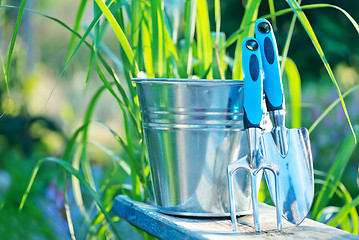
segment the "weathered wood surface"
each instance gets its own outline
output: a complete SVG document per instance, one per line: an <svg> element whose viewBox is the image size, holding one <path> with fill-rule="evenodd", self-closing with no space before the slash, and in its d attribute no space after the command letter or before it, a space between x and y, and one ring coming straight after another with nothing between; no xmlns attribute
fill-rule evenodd
<svg viewBox="0 0 359 240"><path fill-rule="evenodd" d="M229 217L217 218L200 218L178 217L166 215L158 212L154 206L147 204L135 201L125 196L117 196L114 202L113 211L134 226L160 239L182 240L189 239L209 239L213 240L248 239L260 240L261 239L355 239L359 239L359 236L351 234L346 232L309 219L305 219L300 226L295 226L287 222L283 218L283 232L276 231L276 221L275 208L261 203L259 208L261 232L257 233L254 231L252 215L242 217L238 218L238 229L233 233Z"/></svg>

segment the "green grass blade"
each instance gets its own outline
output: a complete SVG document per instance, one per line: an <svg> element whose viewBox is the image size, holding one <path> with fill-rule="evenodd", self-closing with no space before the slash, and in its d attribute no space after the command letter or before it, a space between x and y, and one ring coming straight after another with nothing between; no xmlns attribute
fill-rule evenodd
<svg viewBox="0 0 359 240"><path fill-rule="evenodd" d="M87 149L87 144L86 147L81 149L81 154L79 159L80 161L82 173L84 175L85 179L96 192L97 192L95 182L92 171L91 165L87 157L86 151ZM79 187L79 194L81 194L81 190ZM71 178L74 179L74 177ZM81 196L82 198L82 195Z"/></svg>
<svg viewBox="0 0 359 240"><path fill-rule="evenodd" d="M105 44L101 42L99 45L99 50L102 50L101 55L107 55L108 58L111 59L111 60L118 69L123 69L123 63L117 55L118 54L116 54L108 48ZM101 62L105 61L103 60L105 59L100 56L99 57L99 52L97 57L100 58Z"/></svg>
<svg viewBox="0 0 359 240"><path fill-rule="evenodd" d="M83 121L85 126L82 136L81 141L82 146L79 157L75 157L73 161L73 166L77 169L79 169L81 163L81 167L86 180L91 184L92 188L96 189L95 188L95 183L93 177L92 171L89 163L87 160L87 150L88 132L88 128L97 102L100 96L104 91L104 86L95 93L90 102L86 110ZM77 203L80 208L84 209L81 193L80 184L77 180L73 178L72 184L75 197L77 195ZM111 84L107 83L106 90L110 86L111 88ZM84 216L86 217L85 211L82 211Z"/></svg>
<svg viewBox="0 0 359 240"><path fill-rule="evenodd" d="M141 33L142 43L143 54L145 70L148 77L150 78L154 78L155 76L153 59L151 43L151 36L148 23L147 20L149 14L144 7L143 12L144 18L141 23L142 25L142 29Z"/></svg>
<svg viewBox="0 0 359 240"><path fill-rule="evenodd" d="M95 58L95 52L93 51L92 50L90 56L89 61L88 68L86 76L86 81L84 82L88 83L91 75L94 64Z"/></svg>
<svg viewBox="0 0 359 240"><path fill-rule="evenodd" d="M185 37L185 42L183 52L184 50L184 60L185 58L184 64L186 67L186 72L189 78L192 74L192 63L193 55L192 44L193 42L196 23L197 9L197 0L186 0L185 5L185 33L184 31Z"/></svg>
<svg viewBox="0 0 359 240"><path fill-rule="evenodd" d="M307 5L301 6L302 10L307 9L328 8L333 8L338 10L344 14L350 21L358 33L359 33L359 27L357 23L346 11L339 7L334 5L328 4L309 4L311 5ZM289 47L293 33L296 20L296 15L294 14L291 22L286 41L285 46L282 53L282 58L281 73L283 73L284 69L284 64L288 53ZM290 9L283 9L285 10L278 11L274 14L273 14L262 16L262 18L266 18L274 16L280 16L287 13L292 12L292 10ZM298 5L300 5L302 0L298 0Z"/></svg>
<svg viewBox="0 0 359 240"><path fill-rule="evenodd" d="M329 113L339 102L340 104L340 98L338 98L330 104L314 122L309 129L309 133L311 133L318 125ZM349 95L353 92L359 89L359 85L356 85L352 87L343 94L343 98L347 97Z"/></svg>
<svg viewBox="0 0 359 240"><path fill-rule="evenodd" d="M82 37L81 37L79 42L66 62L60 75L61 77L65 71L67 67L75 55L78 50L85 41L85 40L91 32L95 27L96 26L98 26L98 22L99 22L102 15L102 14L100 11L94 18L90 24ZM128 0L114 6L114 10L126 5L130 2ZM106 5L107 3L109 8L115 0L109 0L105 3L103 3L106 7ZM94 50L92 45L90 49Z"/></svg>
<svg viewBox="0 0 359 240"><path fill-rule="evenodd" d="M301 10L306 10L324 8L333 8L337 10L338 10L345 15L354 27L357 32L359 33L359 26L352 16L343 9L335 5L327 4L310 4L301 6ZM289 47L293 33L296 20L296 15L294 15L291 22L286 41L285 46L282 52L282 59L281 72L283 75L284 68L284 64L288 53ZM261 16L261 18L268 18L281 16L285 14L292 13L292 9L290 7L289 9L285 9L277 11L277 12ZM231 41L227 43L227 47L234 42L233 40L236 36L237 35L232 35L231 37ZM300 5L302 0L298 0L298 5Z"/></svg>
<svg viewBox="0 0 359 240"><path fill-rule="evenodd" d="M27 1L28 0L22 0L19 10L17 18L15 25L14 30L10 44L7 61L6 74L5 81L7 90L9 93L9 88L8 84L10 73L10 67L12 56L14 50L15 44L17 37L20 25L23 15Z"/></svg>
<svg viewBox="0 0 359 240"><path fill-rule="evenodd" d="M78 136L82 133L87 126L89 124L85 124L79 127L68 141L66 145L66 147L62 158L64 158L62 159L69 162L73 153L73 151L76 146Z"/></svg>
<svg viewBox="0 0 359 240"><path fill-rule="evenodd" d="M132 147L130 130L134 127L134 131L137 135L137 137L141 138L140 129L141 129L140 125L135 116L131 108L130 102L129 101L124 90L121 85L113 70L108 66L106 62L103 62L104 66L107 71L113 78L120 93L123 100L120 99L112 88L111 84L108 82L99 65L96 61L96 66L97 72L100 78L106 87L114 97L117 101L121 109L126 127L125 129L127 138L131 147ZM132 124L132 128L128 124L127 117L128 115L130 119ZM127 109L129 113L129 116L126 112L125 109Z"/></svg>
<svg viewBox="0 0 359 240"><path fill-rule="evenodd" d="M65 63L62 71L60 75L61 76L62 76L69 64L77 52L80 47L85 41L85 40L90 33L94 27L99 21L101 16L102 16L102 13L99 13L98 15L94 17L94 18L88 27L84 34L80 39L79 43L77 45L74 49L72 53L67 57L67 61ZM110 4L112 4L113 0L111 0ZM93 50L92 46L91 49Z"/></svg>
<svg viewBox="0 0 359 240"><path fill-rule="evenodd" d="M140 34L142 23L141 25L142 11L141 4L140 0L133 0L131 6L131 22L130 20L131 26L131 38L132 48L134 52L136 60L139 66L139 69L143 69L142 66L142 61L143 57L142 56L143 52L141 48L140 38Z"/></svg>
<svg viewBox="0 0 359 240"><path fill-rule="evenodd" d="M336 190L339 184L345 168L351 158L353 152L356 146L356 142L354 137L350 134L345 140L342 145L334 162L329 171L328 176L325 183L320 190L318 196L312 209L312 218L316 220L320 218L322 211L327 205L329 201L332 197ZM359 129L355 129L355 134L359 133Z"/></svg>
<svg viewBox="0 0 359 240"><path fill-rule="evenodd" d="M229 67L231 71L233 71L234 59L227 55L225 55L223 59L224 59L225 64Z"/></svg>
<svg viewBox="0 0 359 240"><path fill-rule="evenodd" d="M124 89L120 82L120 81L115 72L106 62L102 62L102 63L105 68L107 72L112 78L122 98L124 105L130 112L131 110L131 102L130 102ZM106 78L105 78L103 74L101 74L101 77L104 77L104 79L103 81L107 82ZM105 87L107 85L109 84L105 83ZM112 94L118 95L113 92ZM111 90L110 90L111 92L113 91Z"/></svg>
<svg viewBox="0 0 359 240"><path fill-rule="evenodd" d="M163 12L164 21L165 25L165 30L166 28L171 38L172 42L177 42L177 39L174 38L177 34L174 28L174 22L169 15L166 10L164 11ZM178 11L178 9L176 5L175 4L171 5ZM173 15L175 15L174 12Z"/></svg>
<svg viewBox="0 0 359 240"><path fill-rule="evenodd" d="M283 75L285 65L287 57L289 50L290 44L293 36L294 28L296 23L297 17L294 13L293 15L290 26L288 32L286 40L282 53L282 57L281 70L280 69L281 75ZM298 0L298 5L302 4L301 3L301 0Z"/></svg>
<svg viewBox="0 0 359 240"><path fill-rule="evenodd" d="M249 0L247 1L246 2L246 6L244 15L239 29L241 30L239 36L238 34L234 59L233 72L232 78L235 79L241 79L243 78L242 67L242 43L245 38L254 35L254 29L253 24L257 18L258 14L258 10L261 2L261 0Z"/></svg>
<svg viewBox="0 0 359 240"><path fill-rule="evenodd" d="M95 57L97 56L98 50L98 46L100 43L102 35L100 35L100 26L99 22L97 22L94 27L93 45L92 46L93 51L91 51L90 57L89 59L88 70L86 78L86 83L88 83L94 65ZM94 6L94 18L99 15L101 16L101 13L97 5L95 3ZM104 26L103 28L105 28ZM75 37L74 35L73 37Z"/></svg>
<svg viewBox="0 0 359 240"><path fill-rule="evenodd" d="M142 171L142 167L139 165L134 152L130 149L120 136L106 124L105 123L101 121L96 121L100 124L107 128L118 141L126 153L129 158L128 162L131 168L131 173L130 178L131 176L132 192L132 198L136 200L141 200L140 182L144 186L147 191L148 186L147 185L145 176ZM139 181L137 179L138 177Z"/></svg>
<svg viewBox="0 0 359 240"><path fill-rule="evenodd" d="M349 216L347 216L341 221L340 225L340 228L345 231L350 232L351 232L351 224Z"/></svg>
<svg viewBox="0 0 359 240"><path fill-rule="evenodd" d="M344 10L337 6L329 4L309 4L307 5L301 6L302 11L303 10L307 10L321 8L333 8L338 10L342 12L350 21L356 30L357 31L359 32L359 27L356 21ZM250 24L245 26L239 28L239 29L229 36L225 45L225 48L227 48L237 41L242 34L246 29L250 28ZM274 13L264 15L259 18L268 18L281 16L287 14L291 13L294 11L290 8L286 9L279 10ZM294 22L296 21L292 19L291 28L290 26L289 35L291 39L291 35L290 33L294 28ZM290 40L289 41L287 37L286 46L290 47L289 46L288 43L289 45ZM284 58L287 54L284 54L285 50L284 50L282 55ZM281 70L282 73L284 69L284 65L282 65L282 72ZM250 23L254 23L256 19L255 19ZM302 1L298 1L298 5L300 2ZM293 17L294 19L297 17Z"/></svg>
<svg viewBox="0 0 359 240"><path fill-rule="evenodd" d="M22 210L27 199L28 195L30 191L36 176L37 176L38 171L41 164L42 164L43 160L37 163L33 171L27 187L24 194L23 193L22 199L19 206L19 212L22 211Z"/></svg>
<svg viewBox="0 0 359 240"><path fill-rule="evenodd" d="M213 42L217 42L214 46L213 59L212 65L213 63L213 78L216 79L225 79L225 72L227 68L227 64L225 60L226 52L226 48L224 47L226 40L225 33L221 32L219 34L215 33L212 34L212 36Z"/></svg>
<svg viewBox="0 0 359 240"><path fill-rule="evenodd" d="M76 16L73 29L78 32L79 31L82 18L84 11L86 6L87 0L81 0L79 7L78 7ZM76 35L72 35L69 45L67 53L66 62L67 62L69 58L71 53L74 49L75 45L75 40L77 39Z"/></svg>
<svg viewBox="0 0 359 240"><path fill-rule="evenodd" d="M185 69L181 60L179 57L179 55L176 47L171 38L171 37L166 29L165 30L165 38L166 46L168 51L172 56L173 57L176 64L177 70L181 78L182 77L187 77L186 74Z"/></svg>
<svg viewBox="0 0 359 240"><path fill-rule="evenodd" d="M212 39L209 20L207 1L205 0L197 0L197 19L196 23L197 47L197 56L199 61L199 70L197 74L199 76L205 76L208 78L212 78L212 71L211 69L213 49L212 44Z"/></svg>
<svg viewBox="0 0 359 240"><path fill-rule="evenodd" d="M111 85L107 80L103 72L102 71L100 66L98 62L96 60L96 67L99 78L100 78L107 89L108 89L112 96L116 99L120 106L125 106L125 105L122 100L118 97L116 93L113 89Z"/></svg>
<svg viewBox="0 0 359 240"><path fill-rule="evenodd" d="M242 28L240 28L234 32L234 33L229 36L224 47L224 48L228 48L229 47L237 41L238 41L238 40L242 34L246 29L249 29L249 25L246 26Z"/></svg>
<svg viewBox="0 0 359 240"><path fill-rule="evenodd" d="M84 124L75 131L75 132L69 140L66 145L66 147L63 156L62 160L69 162L77 145L77 138L79 137L80 133L82 133L88 128L88 124ZM82 203L81 202L82 198L81 197L79 198L75 188L73 188L75 196L77 196L76 201L85 219L85 221L89 222L89 218ZM66 213L69 225L69 229L71 229L71 215L67 212L71 210L67 208ZM34 179L35 178L31 178L29 186L31 186ZM67 190L64 186L64 190L65 194L67 194ZM65 206L66 208L66 204L65 202ZM25 191L28 192L29 190ZM34 176L37 174L33 175Z"/></svg>
<svg viewBox="0 0 359 240"><path fill-rule="evenodd" d="M94 29L93 46L94 54L97 55L98 50L98 46L101 40L102 34L100 37L100 23L99 21L95 24ZM98 5L95 4L95 1L93 1L93 13L94 17L101 15L101 11L98 6ZM103 28L104 29L106 29L106 23Z"/></svg>
<svg viewBox="0 0 359 240"><path fill-rule="evenodd" d="M93 226L100 224L104 219L105 218L103 214L101 213L99 213L93 220L91 224ZM102 235L104 234L102 233L101 233Z"/></svg>
<svg viewBox="0 0 359 240"><path fill-rule="evenodd" d="M135 57L131 47L123 31L116 20L106 4L101 0L95 0L97 4L101 10L112 27L126 55L127 59L131 65L131 72L133 76L137 76L138 71L137 64L135 61Z"/></svg>
<svg viewBox="0 0 359 240"><path fill-rule="evenodd" d="M129 165L115 153L110 149L106 146L102 144L99 142L92 140L88 141L93 145L100 149L109 156L125 171L128 176L130 176L131 172L131 169Z"/></svg>
<svg viewBox="0 0 359 240"><path fill-rule="evenodd" d="M28 9L25 10L28 11L34 14L36 14L49 19L57 23L68 30L80 39L80 41L72 54L72 56L66 64L62 72L64 72L69 62L75 54L78 49L82 44L83 42L92 52L93 50L92 45L88 43L85 39L90 33L94 26L100 18L100 14L92 21L85 34L81 37L81 35L75 31L70 27L60 20L56 18L54 18L45 14L44 14ZM130 1L124 1L119 4L115 5L114 10L113 8L114 11L119 8L126 5ZM129 88L132 96L135 96L134 92L135 92L134 88L130 82L129 81L128 86ZM0 6L0 8L15 8L17 9L19 7L11 6ZM100 59L102 63L106 63L106 62L99 53L98 58Z"/></svg>
<svg viewBox="0 0 359 240"><path fill-rule="evenodd" d="M137 94L134 86L131 81L131 78L136 77L137 77L137 72L135 76L134 74L133 76L133 72L134 71L128 70L133 68L130 63L129 61L126 61L127 57L125 52L124 52L123 48L120 48L120 54L119 54L122 60L121 60L123 67L121 68L122 72L122 76L123 75L130 93L130 99L132 99L134 103L137 95ZM129 36L131 31L130 26L132 25L128 24L125 24L125 21L126 15L130 17L131 17L131 10L129 5L125 5L123 8L119 8L118 10L113 12L115 19L118 23L121 28L126 32L127 36ZM138 69L137 65L135 69ZM121 45L121 43L118 44Z"/></svg>
<svg viewBox="0 0 359 240"><path fill-rule="evenodd" d="M335 5L329 4L307 4L299 7L303 10L307 10L325 8L333 8L340 11L342 13L346 16L353 26L358 33L359 33L359 26L357 22L355 20L348 12L341 8ZM268 14L261 16L261 18L269 18L274 16L276 17L284 15L290 13L291 13L294 11L290 8L286 9L279 10L274 13ZM302 1L298 1L298 5L300 5L300 2Z"/></svg>
<svg viewBox="0 0 359 240"><path fill-rule="evenodd" d="M64 203L65 213L67 221L68 228L69 230L70 236L72 240L76 240L74 228L73 222L71 216L71 211L69 205L68 196L67 191L65 186L64 189Z"/></svg>
<svg viewBox="0 0 359 240"><path fill-rule="evenodd" d="M11 100L10 91L8 85L6 74L6 68L3 62L3 58L0 56L1 65L2 71L4 77L4 81L6 86L6 92L7 96L6 97L1 104L2 113L0 114L0 118L1 118L6 114L9 102ZM4 201L3 203L0 203L0 209L1 211L3 204L4 206ZM7 101L7 103L4 102Z"/></svg>
<svg viewBox="0 0 359 240"><path fill-rule="evenodd" d="M277 29L276 20L275 12L274 0L268 0L269 9L271 14L272 14L271 18L272 26L273 24L273 29Z"/></svg>
<svg viewBox="0 0 359 240"><path fill-rule="evenodd" d="M83 139L82 140L84 144L87 140L87 135L89 123L91 122L91 119L96 105L101 95L108 87L109 86L103 86L99 88L92 97L88 106L87 107L83 120L84 124L82 129L84 133L83 135ZM114 84L113 83L109 83L110 86Z"/></svg>
<svg viewBox="0 0 359 240"><path fill-rule="evenodd" d="M135 116L134 109L136 109L136 103L132 102L130 102L124 89L120 81L115 72L106 62L102 62L108 74L112 77L115 82L118 92L119 90L120 96L121 96L124 103L124 107L128 110L130 118L135 128L135 132L140 132L141 127Z"/></svg>
<svg viewBox="0 0 359 240"><path fill-rule="evenodd" d="M71 154L75 147L76 139L80 132L84 133L83 134L81 139L82 147L79 152L75 155L73 159L72 164L75 169L79 169L81 162L83 172L86 180L91 184L92 188L95 186L94 181L92 176L92 172L89 166L85 164L86 156L88 128L94 109L99 97L103 93L106 88L107 87L103 86L97 91L96 91L94 95L90 101L89 105L86 110L84 117L84 125L77 130L69 142L66 148L65 154L63 159L69 162ZM72 187L76 203L78 206L86 222L88 223L90 222L90 218L86 211L83 201L81 192L80 183L76 178L72 177Z"/></svg>
<svg viewBox="0 0 359 240"><path fill-rule="evenodd" d="M144 176L140 175L142 174L142 171L136 159L136 155L133 150L128 147L128 146L118 134L105 123L101 121L95 121L100 124L109 130L112 135L118 140L122 147L125 151L129 157L131 161L130 161L130 165L132 165L131 163L133 163L135 168L131 167L131 169L135 169L135 171L131 171L139 174L141 180L143 184L144 182L145 184L145 180Z"/></svg>
<svg viewBox="0 0 359 240"><path fill-rule="evenodd" d="M102 183L100 188L98 192L99 196L103 196L102 203L109 205L106 210L109 210L111 203L112 205L114 195L113 190L109 189L109 187L114 189L114 185L110 185L111 180L113 180L113 177L117 175L119 173L118 170L119 165L125 172L129 177L131 174L131 169L129 165L121 158L115 153L113 151L102 144L96 141L91 140L88 142L92 144L96 147L101 150L109 156L114 160L114 167L111 169L110 174L107 175L106 178L105 182ZM92 222L93 223L89 223L90 226L96 228L95 225L99 224L100 223L100 219L98 219L99 215L104 215L100 212L99 211L97 218L96 216ZM118 194L120 189L124 189L126 188L125 184L118 184L115 186L116 190L116 194ZM89 208L88 212L93 212L94 206L95 208L95 203L92 203L90 207ZM89 231L89 234L93 234L93 231ZM106 190L106 194L103 195L103 194ZM132 191L132 188L129 189Z"/></svg>
<svg viewBox="0 0 359 240"><path fill-rule="evenodd" d="M341 8L335 5L329 4L312 4L310 5L301 7L303 8L301 9L306 9L323 8L333 8L338 10L342 13L344 14L354 27L359 34L359 26L357 22L355 20L348 12Z"/></svg>
<svg viewBox="0 0 359 240"><path fill-rule="evenodd" d="M125 108L127 107L123 102L117 95L107 80L100 67L97 61L96 63L96 67L98 75L106 87L117 101L118 102L123 115L124 122L125 126L126 138L128 146L128 147L132 152L133 150L133 146L132 141L131 134L128 122L128 117Z"/></svg>
<svg viewBox="0 0 359 240"><path fill-rule="evenodd" d="M326 224L330 226L336 227L340 224L341 224L341 228L344 230L352 233L358 235L358 220L359 218L358 213L356 209L355 203L355 201L353 206L353 200L348 191L343 184L340 184L339 187L342 196L341 197L344 201L344 206L340 208L339 212L332 218ZM345 219L349 220L349 215L352 222L353 223L348 225L345 230L343 227L343 221L345 221Z"/></svg>
<svg viewBox="0 0 359 240"><path fill-rule="evenodd" d="M111 228L115 235L117 239L120 239L120 236L109 215L102 203L98 195L85 179L81 172L73 168L71 164L70 164L66 161L60 159L54 158L44 158L37 163L32 173L31 178L28 185L26 190L22 198L19 209L21 210L23 207L26 201L28 195L33 185L34 180L37 174L39 169L44 162L50 162L55 163L62 167L67 171L73 176L77 178L82 185L89 193L96 203L97 205L105 216L107 222L110 224Z"/></svg>
<svg viewBox="0 0 359 240"><path fill-rule="evenodd" d="M25 10L31 13L44 17L53 21L57 23L61 26L68 30L72 33L79 38L81 38L81 35L77 32L75 31L70 27L62 21L58 19L42 13L37 12L33 10L27 9L25 7ZM18 7L14 6L6 5L2 5L0 8L5 8L3 9L10 8L18 9ZM89 42L84 41L85 44L90 48L91 48L91 44L87 43Z"/></svg>
<svg viewBox="0 0 359 240"><path fill-rule="evenodd" d="M83 199L79 180L75 177L71 176L72 187L72 191L74 195L75 202L80 211L80 212L84 218L85 223L90 223L90 217L86 210ZM84 147L76 149L76 150L72 159L72 160L71 164L73 168L79 171L80 171L80 163L82 159L83 155ZM91 175L84 169L84 176L85 180L89 183L92 188L94 188L95 184L94 183Z"/></svg>
<svg viewBox="0 0 359 240"><path fill-rule="evenodd" d="M154 68L156 77L165 77L166 61L165 35L165 25L162 7L162 0L152 0L151 3L151 11L152 33L152 44L154 63Z"/></svg>
<svg viewBox="0 0 359 240"><path fill-rule="evenodd" d="M109 88L113 84L108 83L108 85L103 86L98 89L92 97L88 106L85 113L83 121L84 125L83 132L82 140L82 144L86 144L87 140L88 131L88 127L90 122L96 105L99 99L99 98L104 91L105 90Z"/></svg>
<svg viewBox="0 0 359 240"><path fill-rule="evenodd" d="M220 36L221 20L221 11L220 0L215 0L215 15L216 31L216 36L215 41L214 41L216 45L219 45Z"/></svg>
<svg viewBox="0 0 359 240"><path fill-rule="evenodd" d="M288 79L290 96L291 112L292 128L297 128L301 127L301 81L299 73L297 68L293 60L289 58L288 57L285 63L285 71Z"/></svg>
<svg viewBox="0 0 359 240"><path fill-rule="evenodd" d="M348 113L347 110L340 88L337 82L330 66L328 62L316 36L306 16L298 4L295 0L287 0L287 1L289 5L293 10L302 24L302 25L306 31L319 55L326 69L328 74L332 81L338 93L346 118L355 140L356 142L356 136Z"/></svg>

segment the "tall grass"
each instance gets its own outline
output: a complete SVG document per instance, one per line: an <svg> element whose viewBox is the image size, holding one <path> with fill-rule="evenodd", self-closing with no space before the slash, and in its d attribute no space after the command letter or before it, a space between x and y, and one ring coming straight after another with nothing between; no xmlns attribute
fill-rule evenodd
<svg viewBox="0 0 359 240"><path fill-rule="evenodd" d="M301 82L296 65L287 55L297 18L310 38L338 94L338 99L334 104L341 103L348 123L353 133L344 143L331 170L322 182L316 182L322 184L313 207L312 218L319 220L323 209L328 205L328 199L335 194L342 196L344 206L337 212L329 223L335 226L342 225L343 229L358 234L358 214L355 207L359 205L358 198L353 199L340 182L342 172L339 168L348 161L356 144L356 135L345 106L344 97L358 88L342 95L335 77L312 27L303 10L329 7L337 9L344 14L359 33L358 24L346 11L334 5L326 4L315 4L302 6L294 0L287 0L289 9L275 10L274 0L269 0L270 12L267 16L258 16L259 7L263 2L259 0L247 0L238 30L228 37L221 30L221 6L219 0L215 0L215 29L211 29L207 0L186 0L184 4L184 32L183 39L177 39L178 26L171 21L161 0L134 0L130 1L110 0L95 0L92 5L88 1L82 0L79 5L74 24L70 27L60 20L25 8L26 0L23 0L18 12L18 16L9 49L5 78L6 82L10 81L9 74L11 58L23 13L28 11L56 22L62 27L66 28L72 36L62 74L74 58L80 46L86 45L91 53L88 64L87 81L94 68L103 85L94 95L83 118L83 124L72 136L61 159L47 158L39 161L33 172L19 209L23 207L40 167L46 162L54 162L64 169L64 178L69 172L72 177L72 186L77 204L90 228L89 234L95 236L120 237L114 224L115 218L109 214L112 202L107 199L118 193L124 193L139 201L147 201L152 199L152 190L141 125L141 120L135 86L131 82L131 78L136 77L139 71L145 71L148 77L191 78L218 78L241 79L241 43L244 38L254 34L253 25L258 17L270 18L275 25L276 17L285 14L294 14L284 49L281 64L289 82L289 92L293 127L301 127ZM89 142L95 145L113 158L115 167L109 176L113 176L120 168L131 180L131 186L121 183L115 186L115 190L109 191L107 184L101 189L96 189L87 150ZM125 132L124 139L105 123L93 121L93 112L101 96L107 90L121 109L124 125L121 131ZM88 137L89 125L99 124L113 134L114 140L118 142L124 153L120 158L105 146L90 141ZM113 52L102 40L105 32L113 32L121 48L119 52ZM80 28L84 10L93 6L93 21L87 26L82 35ZM94 203L89 206L84 205L82 185L93 198ZM67 206L67 216L73 239L76 235L76 226L72 226L71 217L71 209ZM227 49L236 42L234 58L227 55ZM310 130L311 132L326 115L322 115L313 125ZM89 217L96 204L98 210L95 217ZM332 110L331 105L323 114ZM352 223L353 228L348 227L348 221ZM13 8L13 6L0 6L4 8ZM69 190L64 186L65 193Z"/></svg>

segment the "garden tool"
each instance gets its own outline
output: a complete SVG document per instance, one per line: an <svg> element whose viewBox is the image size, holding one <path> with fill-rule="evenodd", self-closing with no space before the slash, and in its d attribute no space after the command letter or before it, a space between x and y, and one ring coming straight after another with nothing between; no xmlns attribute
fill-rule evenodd
<svg viewBox="0 0 359 240"><path fill-rule="evenodd" d="M280 172L279 177L280 187L278 196L275 184L276 180L265 170L265 174L267 182L273 201L279 203L282 210L282 216L290 222L297 225L301 223L309 212L314 196L314 184L312 156L308 132L306 128L287 129L285 126L285 113L283 91L279 67L277 46L272 27L268 21L264 19L258 19L255 24L255 34L260 47L261 54L264 73L264 92L266 99L266 105L274 127L271 132L262 133L263 149L264 154L269 161L279 166Z"/></svg>
<svg viewBox="0 0 359 240"><path fill-rule="evenodd" d="M244 117L243 115L244 128L246 131L249 151L248 155L232 163L228 167L228 178L230 205L230 211L233 231L235 231L237 226L236 221L236 215L234 194L233 177L234 174L237 170L242 169L248 171L251 179L252 204L255 230L260 231L259 219L258 218L257 177L262 169L272 172L277 192L279 192L279 185L278 180L279 170L278 166L266 160L260 150L260 141L261 131L260 124L262 117L262 101L263 97L262 90L262 65L258 42L253 38L247 38L243 41L242 48L242 64L244 76L243 99ZM280 195L278 195L277 201L277 226L279 231L282 230L280 202Z"/></svg>

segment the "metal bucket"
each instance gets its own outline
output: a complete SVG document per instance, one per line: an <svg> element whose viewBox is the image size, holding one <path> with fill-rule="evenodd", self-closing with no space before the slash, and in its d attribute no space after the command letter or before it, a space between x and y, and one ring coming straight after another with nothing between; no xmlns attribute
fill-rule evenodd
<svg viewBox="0 0 359 240"><path fill-rule="evenodd" d="M172 79L132 79L136 84L138 93L146 145L157 208L162 212L175 215L196 216L229 216L229 198L227 180L227 165L248 153L246 134L243 128L243 103L242 90L243 82L239 80L202 80ZM236 174L235 185L236 208L240 215L252 213L251 204L249 175L244 171L240 171Z"/></svg>

